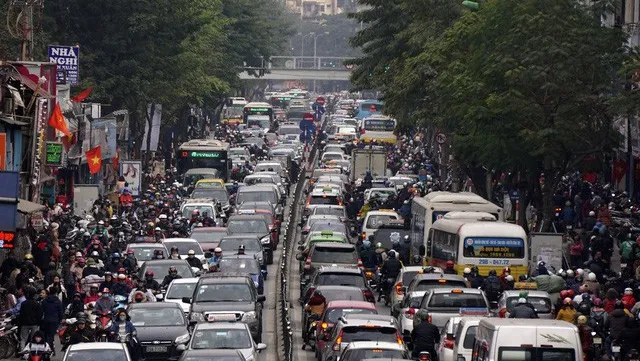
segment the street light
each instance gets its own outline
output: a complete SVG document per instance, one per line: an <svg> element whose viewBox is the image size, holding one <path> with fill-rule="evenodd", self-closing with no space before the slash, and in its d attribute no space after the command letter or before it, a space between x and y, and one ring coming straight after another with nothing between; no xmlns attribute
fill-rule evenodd
<svg viewBox="0 0 640 361"><path fill-rule="evenodd" d="M331 33L329 32L325 32L320 34L314 35L314 69L319 69L320 67L317 60L317 38L324 35L328 35ZM314 93L317 93L316 88L316 79L314 79L313 82L313 89Z"/></svg>
<svg viewBox="0 0 640 361"><path fill-rule="evenodd" d="M303 36L302 35L301 58L301 67L304 63L304 42L306 37L310 36L314 36L315 34L315 32L310 32L312 33L307 34Z"/></svg>

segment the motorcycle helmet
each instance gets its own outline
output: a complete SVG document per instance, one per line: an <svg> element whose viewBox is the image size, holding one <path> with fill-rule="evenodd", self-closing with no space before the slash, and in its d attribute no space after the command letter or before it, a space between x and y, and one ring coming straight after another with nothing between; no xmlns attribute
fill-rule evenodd
<svg viewBox="0 0 640 361"><path fill-rule="evenodd" d="M396 257L396 252L394 250L390 250L388 254L388 257L391 259L395 259Z"/></svg>
<svg viewBox="0 0 640 361"><path fill-rule="evenodd" d="M384 248L381 242L377 242L379 243L376 243L376 248L378 249L382 249Z"/></svg>
<svg viewBox="0 0 640 361"><path fill-rule="evenodd" d="M98 220L98 225L103 226L104 226L105 222L104 224L104 221L100 220L99 222Z"/></svg>
<svg viewBox="0 0 640 361"><path fill-rule="evenodd" d="M119 253L118 252L114 252L116 253L113 253L112 258L115 259L120 259L121 257Z"/></svg>
<svg viewBox="0 0 640 361"><path fill-rule="evenodd" d="M509 282L513 282L514 280L513 276L509 274L510 275L508 275L504 278Z"/></svg>
<svg viewBox="0 0 640 361"><path fill-rule="evenodd" d="M568 297L568 291L566 290L562 290L559 295L561 299L564 299Z"/></svg>
<svg viewBox="0 0 640 361"><path fill-rule="evenodd" d="M601 307L602 305L602 300L600 298L596 298L593 302L594 306Z"/></svg>
<svg viewBox="0 0 640 361"><path fill-rule="evenodd" d="M590 281L595 282L597 278L596 279L596 274L592 272L590 273L589 273L587 277L588 281Z"/></svg>
<svg viewBox="0 0 640 361"><path fill-rule="evenodd" d="M169 274L172 275L176 275L178 272L175 266L171 266L168 271Z"/></svg>
<svg viewBox="0 0 640 361"><path fill-rule="evenodd" d="M587 317L584 315L580 315L577 319L577 324L580 325L585 325L587 322Z"/></svg>
<svg viewBox="0 0 640 361"><path fill-rule="evenodd" d="M511 270L510 272L510 267L507 266L503 268L503 273L505 273L510 274Z"/></svg>
<svg viewBox="0 0 640 361"><path fill-rule="evenodd" d="M147 279L153 279L154 276L154 272L152 270L148 270L147 272L146 270L145 277Z"/></svg>
<svg viewBox="0 0 640 361"><path fill-rule="evenodd" d="M79 258L78 260L77 258L77 263L81 265L85 264L86 262L84 258Z"/></svg>
<svg viewBox="0 0 640 361"><path fill-rule="evenodd" d="M471 269L467 267L466 269L465 267L463 271L464 275L469 275L471 273Z"/></svg>
<svg viewBox="0 0 640 361"><path fill-rule="evenodd" d="M489 276L496 276L497 274L497 272L496 271L492 269L492 270L489 271Z"/></svg>
<svg viewBox="0 0 640 361"><path fill-rule="evenodd" d="M454 262L452 261L447 261L446 263L446 267L449 268L453 267L454 266Z"/></svg>
<svg viewBox="0 0 640 361"><path fill-rule="evenodd" d="M107 270L104 274L105 279L107 276L112 277L112 272L108 271Z"/></svg>
<svg viewBox="0 0 640 361"><path fill-rule="evenodd" d="M191 257L191 256L195 256L195 251L190 249L188 252L188 256Z"/></svg>
<svg viewBox="0 0 640 361"><path fill-rule="evenodd" d="M179 250L178 247L174 246L172 248L171 246L170 252L172 255L175 251L175 253L179 254Z"/></svg>
<svg viewBox="0 0 640 361"><path fill-rule="evenodd" d="M26 255L25 253L24 259L25 261L29 260L33 260L33 255L29 253L27 253Z"/></svg>
<svg viewBox="0 0 640 361"><path fill-rule="evenodd" d="M137 303L140 303L144 301L144 297L145 297L143 293L139 292L137 293L136 293L134 297L134 301Z"/></svg>
<svg viewBox="0 0 640 361"><path fill-rule="evenodd" d="M216 247L214 250L214 253L217 254L222 253L222 249L220 247Z"/></svg>
<svg viewBox="0 0 640 361"><path fill-rule="evenodd" d="M126 278L126 275L121 273L121 274L118 275L118 279L121 280L126 280L127 276Z"/></svg>
<svg viewBox="0 0 640 361"><path fill-rule="evenodd" d="M572 299L568 297L564 299L563 302L564 305L572 305L573 303L572 304Z"/></svg>
<svg viewBox="0 0 640 361"><path fill-rule="evenodd" d="M99 253L96 251L92 251L91 256L92 257L99 257Z"/></svg>

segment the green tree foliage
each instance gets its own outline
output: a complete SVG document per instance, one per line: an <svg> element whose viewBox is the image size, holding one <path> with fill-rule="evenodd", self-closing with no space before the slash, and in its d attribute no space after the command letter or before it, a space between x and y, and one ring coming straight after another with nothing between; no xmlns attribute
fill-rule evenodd
<svg viewBox="0 0 640 361"><path fill-rule="evenodd" d="M313 37L308 35L309 33L321 34L328 33L317 38L317 56L347 57L354 57L360 55L358 49L351 46L349 40L355 36L360 27L360 23L344 14L328 16L323 16L318 19L306 19L301 21L297 19L295 28L297 29L296 35L291 38L291 55L298 56L302 56L302 42L304 36L304 48L305 56L313 56ZM342 66L342 64L337 64L337 66Z"/></svg>

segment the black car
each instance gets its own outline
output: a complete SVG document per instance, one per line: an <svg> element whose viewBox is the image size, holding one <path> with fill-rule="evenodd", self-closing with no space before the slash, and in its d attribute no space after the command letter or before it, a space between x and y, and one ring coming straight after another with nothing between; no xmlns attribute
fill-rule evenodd
<svg viewBox="0 0 640 361"><path fill-rule="evenodd" d="M138 340L141 346L142 356L145 360L154 359L166 359L177 360L180 353L177 349L177 345L183 345L189 342L190 336L188 329L188 322L181 307L177 303L161 302L147 302L143 303L136 303L129 305L128 310L131 321L136 328Z"/></svg>
<svg viewBox="0 0 640 361"><path fill-rule="evenodd" d="M220 260L219 267L219 271L226 273L230 272L235 273L245 273L250 275L260 295L264 293L264 281L268 274L266 269L261 269L260 263L253 256L247 255L233 255L231 256L225 256Z"/></svg>
<svg viewBox="0 0 640 361"><path fill-rule="evenodd" d="M264 264L273 264L273 252L277 243L275 239L277 232L277 228L275 227L270 230L268 225L263 215L253 214L255 215L231 215L227 224L227 230L230 235L245 235L250 234L257 237L264 250Z"/></svg>
<svg viewBox="0 0 640 361"><path fill-rule="evenodd" d="M210 349L205 349L201 350L188 350L182 353L179 361L247 361L239 350L232 350Z"/></svg>
<svg viewBox="0 0 640 361"><path fill-rule="evenodd" d="M310 278L308 283L304 284L304 288L301 288L301 303L305 304L311 296L316 288L320 286L348 286L360 288L367 302L375 303L375 297L373 291L369 286L365 277L359 268L353 268L329 266L323 266L318 268Z"/></svg>
<svg viewBox="0 0 640 361"><path fill-rule="evenodd" d="M139 279L143 279L146 272L150 270L154 272L154 278L158 283L162 283L165 276L168 275L169 269L172 266L176 267L178 274L183 278L188 278L195 277L196 273L192 269L186 260L178 259L158 259L146 261L141 267L138 275Z"/></svg>
<svg viewBox="0 0 640 361"><path fill-rule="evenodd" d="M193 297L183 297L183 303L190 303L189 319L193 322L216 322L220 321L243 322L248 324L253 338L257 342L261 342L262 332L262 311L266 297L258 294L254 282L248 274L225 274L209 273L200 278L195 288Z"/></svg>

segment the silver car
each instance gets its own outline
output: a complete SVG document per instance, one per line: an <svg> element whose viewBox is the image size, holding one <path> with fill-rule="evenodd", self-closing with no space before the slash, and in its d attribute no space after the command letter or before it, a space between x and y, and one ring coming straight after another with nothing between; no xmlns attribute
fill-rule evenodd
<svg viewBox="0 0 640 361"><path fill-rule="evenodd" d="M419 308L426 310L431 318L431 323L440 328L444 327L450 318L457 315L482 316L489 316L489 303L482 290L471 288L440 288L428 291L423 297Z"/></svg>
<svg viewBox="0 0 640 361"><path fill-rule="evenodd" d="M550 296L547 292L534 290L530 291L515 290L503 291L498 301L498 306L495 313L496 316L505 318L509 317L510 312L517 303L520 297L520 293L525 292L528 294L527 300L534 308L537 314L540 319L554 319L554 306Z"/></svg>
<svg viewBox="0 0 640 361"><path fill-rule="evenodd" d="M193 332L190 342L188 346L188 350L216 349L234 349L239 350L247 361L256 361L258 358L258 353L267 348L267 344L254 342L247 324L238 322L214 322L212 323L203 323L197 324Z"/></svg>

